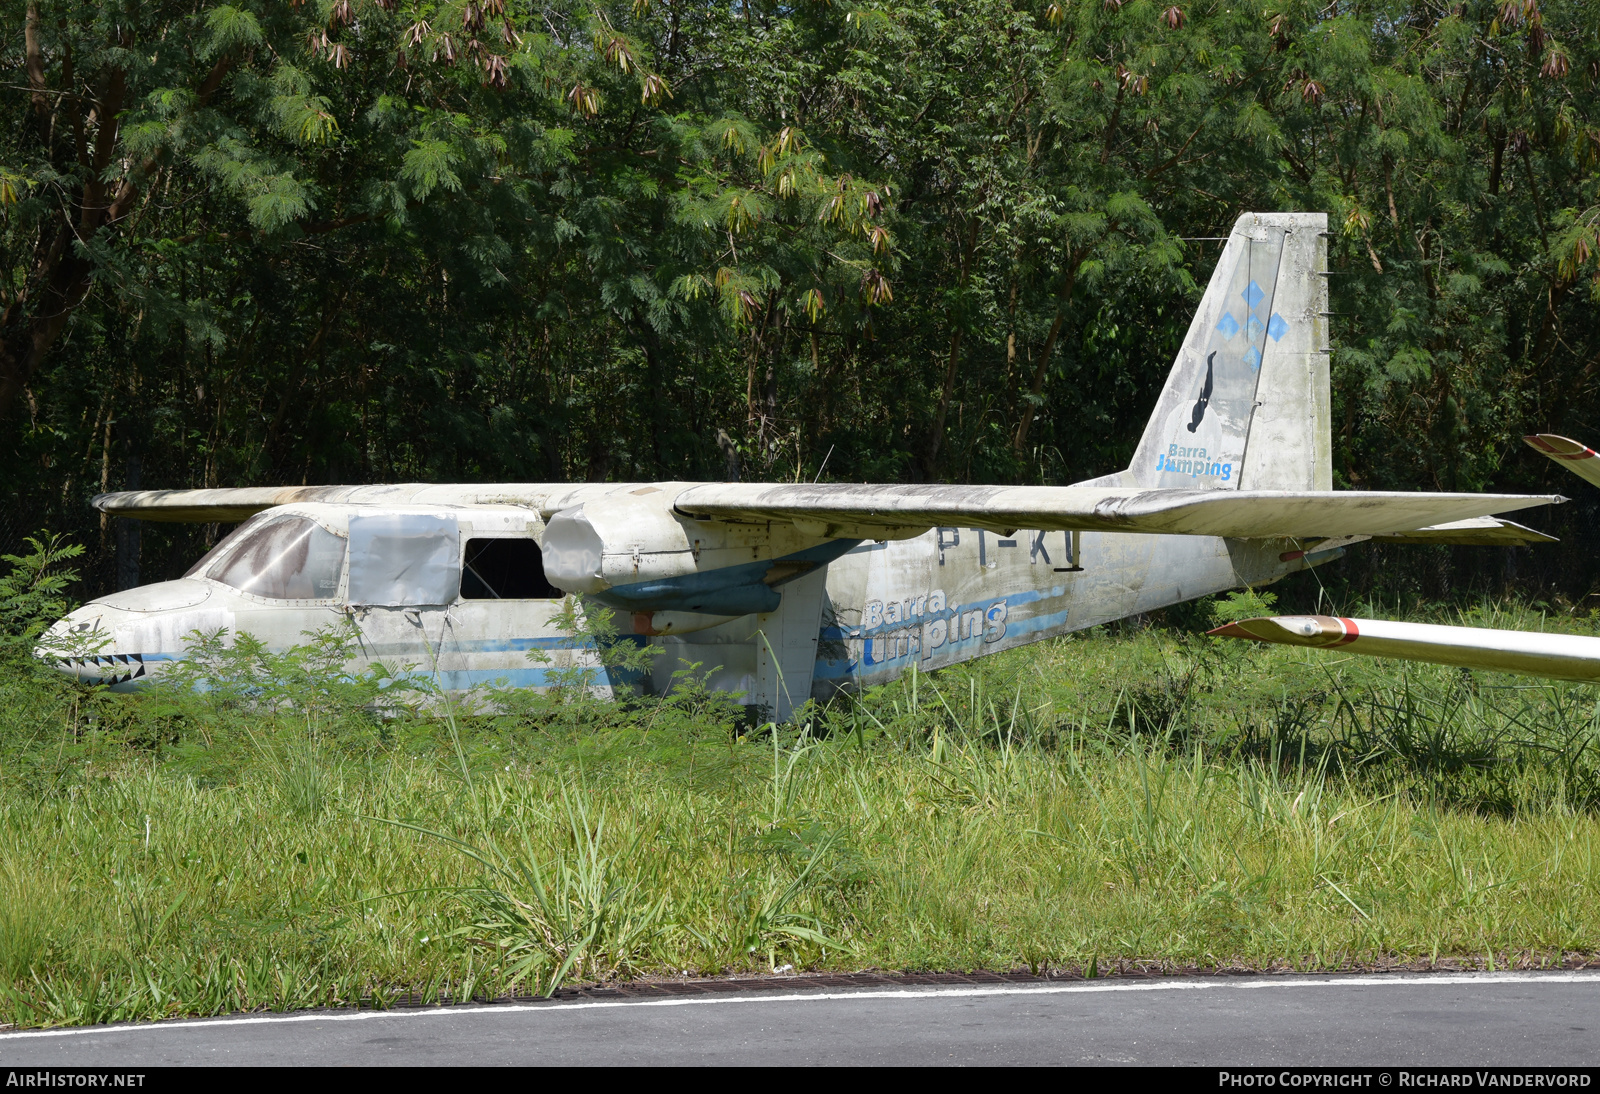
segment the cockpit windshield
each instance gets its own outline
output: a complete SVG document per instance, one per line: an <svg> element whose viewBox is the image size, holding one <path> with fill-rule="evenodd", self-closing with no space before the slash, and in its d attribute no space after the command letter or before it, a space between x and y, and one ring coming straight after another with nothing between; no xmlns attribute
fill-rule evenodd
<svg viewBox="0 0 1600 1094"><path fill-rule="evenodd" d="M306 517L262 514L248 520L213 549L186 576L208 577L245 593L271 599L330 599L336 596L346 554L347 540Z"/></svg>

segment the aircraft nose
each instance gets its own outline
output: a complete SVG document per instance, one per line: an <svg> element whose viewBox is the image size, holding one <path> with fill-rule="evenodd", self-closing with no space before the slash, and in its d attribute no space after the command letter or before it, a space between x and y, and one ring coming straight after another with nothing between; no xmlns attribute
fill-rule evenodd
<svg viewBox="0 0 1600 1094"><path fill-rule="evenodd" d="M36 657L83 684L128 685L143 681L147 674L143 653L119 649L109 622L95 605L87 605L74 611L50 627L41 637L33 652Z"/></svg>

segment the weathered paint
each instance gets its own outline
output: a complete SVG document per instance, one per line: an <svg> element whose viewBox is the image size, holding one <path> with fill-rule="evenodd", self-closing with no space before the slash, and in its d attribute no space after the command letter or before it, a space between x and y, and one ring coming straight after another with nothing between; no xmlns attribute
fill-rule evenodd
<svg viewBox="0 0 1600 1094"><path fill-rule="evenodd" d="M252 595L202 575L110 595L86 604L52 627L45 637L43 652L68 673L86 680L111 683L113 690L132 690L149 682L171 663L182 658L197 632L248 633L278 651L306 642L308 634L330 626L351 626L361 654L349 667L358 671L380 663L395 671L421 675L456 693L501 682L510 686L545 687L548 670L593 663L593 655L554 625L561 600L458 600L448 605L411 608L356 605L348 602L349 560L347 555L335 595L319 600L278 600ZM536 538L542 526L536 514L521 508L489 507L458 510L461 545L473 539ZM320 503L283 506L282 514L310 517L335 534L347 536L349 516L372 508ZM386 512L439 510L390 506ZM540 662L527 656L536 649L547 660Z"/></svg>
<svg viewBox="0 0 1600 1094"><path fill-rule="evenodd" d="M933 525L975 524L1001 533L1021 528L1251 538L1319 538L1359 534L1385 534L1552 503L1554 496L1346 491L1276 491L1200 490L1088 485L1061 487L994 487L822 484L705 484L682 492L678 503L685 511L733 520L786 521L817 526L822 534L871 536L874 531L905 529L916 535Z"/></svg>

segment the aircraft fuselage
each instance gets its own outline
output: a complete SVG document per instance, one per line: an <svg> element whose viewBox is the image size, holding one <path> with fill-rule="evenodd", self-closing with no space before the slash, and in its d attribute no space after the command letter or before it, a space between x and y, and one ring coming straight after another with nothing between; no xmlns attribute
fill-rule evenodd
<svg viewBox="0 0 1600 1094"><path fill-rule="evenodd" d="M991 530L943 526L907 539L780 544L801 549L776 557L758 546L769 530L751 525L743 533L754 547L727 546L726 566L698 572L708 592L656 591L660 603L706 610L630 611L638 581L593 595L615 607L623 636L661 648L646 690L664 690L683 665L698 663L712 685L782 718L806 698L888 682L915 666L926 671L1231 588L1268 583L1308 564L1305 558L1282 562L1286 541L1226 540L1212 537ZM540 542L546 528L536 512L512 505L353 507L322 503L280 506L261 531L246 529L244 544L225 542L185 578L101 597L55 625L48 638L77 648L49 651L63 671L122 690L141 688L182 656L198 633L251 634L277 651L305 642L308 632L348 624L361 651L349 668L357 672L377 662L421 674L454 695L503 687L548 687L554 671L593 661L593 654L556 623L565 593L546 582ZM413 585L374 592L361 527L385 517L433 520L441 530L432 572L417 564L401 576ZM717 586L743 588L739 567L760 564L775 610L715 615ZM807 561L821 548L830 561Z"/></svg>

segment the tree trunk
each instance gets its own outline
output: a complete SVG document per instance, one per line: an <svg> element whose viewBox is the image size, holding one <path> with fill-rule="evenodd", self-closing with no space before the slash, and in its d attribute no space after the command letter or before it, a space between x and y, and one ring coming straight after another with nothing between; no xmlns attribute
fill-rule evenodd
<svg viewBox="0 0 1600 1094"><path fill-rule="evenodd" d="M952 332L947 366L929 445L927 461L927 471L930 478L934 478L937 460L940 449L949 407L952 398L962 336L962 331L957 329Z"/></svg>
<svg viewBox="0 0 1600 1094"><path fill-rule="evenodd" d="M1075 286L1077 270L1087 254L1087 248L1071 251L1064 284L1059 294L1058 308L1049 332L1038 357L1030 385L1029 396L1023 407L1013 444L1014 451L1018 457L1023 456L1037 401L1042 391L1047 374L1048 364L1064 323L1066 309Z"/></svg>
<svg viewBox="0 0 1600 1094"><path fill-rule="evenodd" d="M92 264L79 257L73 241L86 242L128 213L144 179L156 171L157 159L149 158L136 170L128 169L112 191L105 178L118 153L119 123L127 93L127 76L123 68L106 69L97 101L86 105L74 96L70 101L79 113L74 117L78 166L86 180L77 205L77 227L73 227L71 211L63 208L54 219L54 237L29 280L42 285L34 309L13 304L0 325L0 421L8 417L15 401L62 334L76 308L85 300L91 287ZM50 114L36 3L29 3L25 29L26 65L34 109L41 126L41 152L51 155ZM233 58L226 54L215 62L196 93L196 108L205 106L232 67ZM88 146L86 128L95 123L93 147ZM125 33L120 45L131 49L131 37Z"/></svg>
<svg viewBox="0 0 1600 1094"><path fill-rule="evenodd" d="M926 469L929 479L936 477L938 456L941 446L950 403L952 399L962 337L962 331L959 325L964 319L957 315L954 320L956 325L952 331L948 363L927 451ZM970 220L967 236L961 253L960 268L961 282L964 288L968 276L972 257L975 250L979 221L974 215Z"/></svg>

